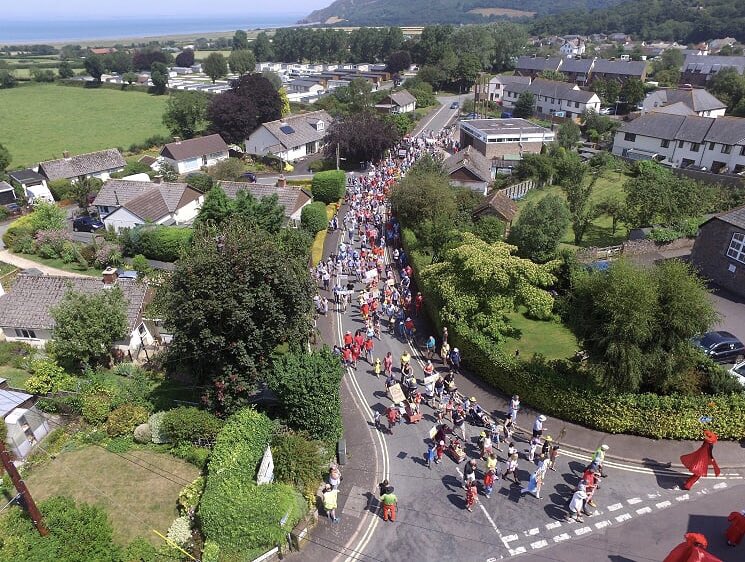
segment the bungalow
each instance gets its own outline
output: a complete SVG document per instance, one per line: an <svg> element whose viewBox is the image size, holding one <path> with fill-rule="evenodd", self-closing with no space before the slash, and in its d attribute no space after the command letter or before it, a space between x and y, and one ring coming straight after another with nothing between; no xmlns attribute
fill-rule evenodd
<svg viewBox="0 0 745 562"><path fill-rule="evenodd" d="M34 445L49 433L50 429L46 418L35 407L36 397L26 393L11 390L5 379L0 378L0 422L6 426L7 434L5 441L8 449L15 459L23 459L30 453Z"/></svg>
<svg viewBox="0 0 745 562"><path fill-rule="evenodd" d="M38 173L30 169L14 170L13 172L8 172L11 185L19 187L23 192L28 201L33 203L36 200L45 200L51 202L55 201L47 185L45 177Z"/></svg>
<svg viewBox="0 0 745 562"><path fill-rule="evenodd" d="M691 110L688 114L698 115L704 117L719 117L724 116L726 109L726 105L704 89L696 88L662 88L650 92L643 101L643 112L656 111L662 108L681 103Z"/></svg>
<svg viewBox="0 0 745 562"><path fill-rule="evenodd" d="M96 178L105 181L109 179L112 173L120 172L126 167L126 161L117 149L109 149L70 157L68 153L64 152L64 157L60 159L41 162L38 166L38 173L45 177L47 181L52 181L65 179L74 182L86 178Z"/></svg>
<svg viewBox="0 0 745 562"><path fill-rule="evenodd" d="M262 184L254 184L242 182L220 181L219 185L230 199L236 198L239 191L244 191L251 194L254 198L261 199L268 196L277 195L279 204L283 207L286 221L289 226L297 227L300 223L302 208L311 203L312 199L311 194L302 189L290 187L285 187Z"/></svg>
<svg viewBox="0 0 745 562"><path fill-rule="evenodd" d="M485 196L493 177L491 170L491 164L486 157L471 146L467 146L466 148L454 154L446 159L443 164L450 179L450 183L457 186L466 187Z"/></svg>
<svg viewBox="0 0 745 562"><path fill-rule="evenodd" d="M504 75L498 74L490 79L486 85L478 84L475 85L475 93L477 101L489 101L501 104L504 96L504 89L507 85L515 83L530 85L531 80L531 76Z"/></svg>
<svg viewBox="0 0 745 562"><path fill-rule="evenodd" d="M181 174L199 170L203 167L212 166L229 157L228 146L219 134L214 134L186 140L179 140L165 145L160 152L160 160L171 165Z"/></svg>
<svg viewBox="0 0 745 562"><path fill-rule="evenodd" d="M11 185L4 181L0 181L0 206L10 205L16 203L16 197L15 188Z"/></svg>
<svg viewBox="0 0 745 562"><path fill-rule="evenodd" d="M88 277L37 276L21 273L16 279L11 291L0 297L0 327L7 341L15 341L27 343L35 347L42 348L53 339L54 321L50 311L60 302L69 290L89 294L95 294L116 285L122 289L126 305L127 335L125 339L115 342L114 347L135 356L143 345L153 344L153 339L143 321L142 314L148 296L147 287L143 284L136 281L119 279L115 269L109 268L103 272L103 279Z"/></svg>
<svg viewBox="0 0 745 562"><path fill-rule="evenodd" d="M318 152L323 148L327 129L332 120L331 116L324 110L288 116L280 120L264 123L245 140L246 153L263 156L271 154L287 162L291 162Z"/></svg>
<svg viewBox="0 0 745 562"><path fill-rule="evenodd" d="M399 91L393 92L383 98L375 107L379 112L390 114L401 114L413 112L416 108L416 98L406 90L401 90Z"/></svg>
<svg viewBox="0 0 745 562"><path fill-rule="evenodd" d="M288 93L300 93L318 96L322 95L325 91L323 85L316 80L308 78L298 78L288 83Z"/></svg>
<svg viewBox="0 0 745 562"><path fill-rule="evenodd" d="M744 298L745 296L745 205L726 212L716 215L701 225L691 255L691 261L699 270L704 277Z"/></svg>
<svg viewBox="0 0 745 562"><path fill-rule="evenodd" d="M536 113L546 116L554 115L578 120L586 110L600 111L600 99L597 94L580 89L576 84L539 79L535 79L530 85L515 83L505 86L505 91L503 103L505 108L510 109L514 107L523 92L531 92L534 96Z"/></svg>
<svg viewBox="0 0 745 562"><path fill-rule="evenodd" d="M184 183L154 183L120 180L105 184L92 204L100 211L106 213L101 215L105 226L117 232L126 228L133 228L144 224L177 225L189 224L195 219L204 200L204 194Z"/></svg>

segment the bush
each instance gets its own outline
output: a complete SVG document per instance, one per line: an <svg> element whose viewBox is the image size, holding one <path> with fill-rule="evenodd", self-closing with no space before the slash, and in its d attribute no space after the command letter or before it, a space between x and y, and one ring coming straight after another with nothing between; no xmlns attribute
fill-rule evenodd
<svg viewBox="0 0 745 562"><path fill-rule="evenodd" d="M204 193L208 192L214 185L214 181L213 177L207 174L200 173L190 174L185 181L192 187Z"/></svg>
<svg viewBox="0 0 745 562"><path fill-rule="evenodd" d="M324 447L322 442L310 439L306 435L295 433L283 433L275 436L272 441L272 452L275 466L274 473L275 480L293 486L305 495L309 495L323 477L325 465Z"/></svg>
<svg viewBox="0 0 745 562"><path fill-rule="evenodd" d="M76 379L65 372L66 371L54 361L48 359L40 360L31 361L30 369L33 375L25 381L25 390L31 394L42 395L50 393L54 393L61 389L74 390L76 383Z"/></svg>
<svg viewBox="0 0 745 562"><path fill-rule="evenodd" d="M172 455L185 461L201 469L206 467L210 454L210 450L206 448L184 443L174 447L169 451Z"/></svg>
<svg viewBox="0 0 745 562"><path fill-rule="evenodd" d="M112 409L112 397L111 393L104 390L97 390L82 395L82 414L85 421L92 424L100 424L105 422Z"/></svg>
<svg viewBox="0 0 745 562"><path fill-rule="evenodd" d="M9 224L7 229L2 238L3 242L6 247L16 251L19 239L26 237L30 237L32 239L36 231L34 225L33 213L20 217Z"/></svg>
<svg viewBox="0 0 745 562"><path fill-rule="evenodd" d="M199 502L205 487L206 481L205 477L200 476L191 483L184 487L181 491L178 498L177 503L178 510L181 515L187 515L191 510L196 508Z"/></svg>
<svg viewBox="0 0 745 562"><path fill-rule="evenodd" d="M213 441L225 423L210 412L193 407L179 407L174 409L166 411L162 421L162 430L173 443L180 444L186 443L197 444L199 440Z"/></svg>
<svg viewBox="0 0 745 562"><path fill-rule="evenodd" d="M236 158L230 158L221 161L207 169L207 173L215 180L219 180L236 181L243 174L244 170L243 162Z"/></svg>
<svg viewBox="0 0 745 562"><path fill-rule="evenodd" d="M7 365L19 369L23 369L29 367L29 360L33 357L36 352L35 348L26 343L16 342L0 341L0 365Z"/></svg>
<svg viewBox="0 0 745 562"><path fill-rule="evenodd" d="M136 443L141 444L146 444L150 443L152 439L152 435L150 427L148 423L142 423L135 428L133 435L133 439Z"/></svg>
<svg viewBox="0 0 745 562"><path fill-rule="evenodd" d="M55 180L48 183L49 190L56 201L71 200L75 198L72 184L68 179L61 179L59 180Z"/></svg>
<svg viewBox="0 0 745 562"><path fill-rule="evenodd" d="M123 242L125 254L131 256L140 254L149 259L168 262L174 262L179 258L183 250L191 244L192 229L188 228L183 228L172 226L157 226L147 225L127 231L123 238Z"/></svg>
<svg viewBox="0 0 745 562"><path fill-rule="evenodd" d="M152 272L152 268L149 263L146 257L141 254L136 254L132 259L130 266L141 275L147 275Z"/></svg>
<svg viewBox="0 0 745 562"><path fill-rule="evenodd" d="M148 418L148 411L140 405L124 404L111 412L107 420L106 429L109 436L114 437L125 435L129 435L134 429L138 425L146 422Z"/></svg>
<svg viewBox="0 0 745 562"><path fill-rule="evenodd" d="M253 479L275 428L275 423L265 415L250 408L244 408L229 418L218 435L212 453L209 466L211 473L234 470L241 472L246 478Z"/></svg>
<svg viewBox="0 0 745 562"><path fill-rule="evenodd" d="M317 201L303 207L301 214L301 227L313 235L320 231L325 230L328 226L328 222L325 204L319 201Z"/></svg>
<svg viewBox="0 0 745 562"><path fill-rule="evenodd" d="M173 521L167 532L167 538L180 547L184 548L190 545L192 539L191 524L189 516L180 516Z"/></svg>
<svg viewBox="0 0 745 562"><path fill-rule="evenodd" d="M150 427L153 443L158 444L162 444L171 443L168 436L163 429L162 422L166 412L164 411L153 413L148 419L148 424Z"/></svg>
<svg viewBox="0 0 745 562"><path fill-rule="evenodd" d="M172 141L171 136L164 135L160 135L156 134L148 138L141 143L134 143L128 148L128 152L132 153L136 153L144 151L154 147L159 147Z"/></svg>
<svg viewBox="0 0 745 562"><path fill-rule="evenodd" d="M344 197L346 188L346 177L344 172L339 170L330 170L315 174L312 181L312 191L313 199L328 204L335 202Z"/></svg>
<svg viewBox="0 0 745 562"><path fill-rule="evenodd" d="M213 541L207 540L205 543L204 548L202 552L202 562L219 562L220 554L220 548L218 544Z"/></svg>

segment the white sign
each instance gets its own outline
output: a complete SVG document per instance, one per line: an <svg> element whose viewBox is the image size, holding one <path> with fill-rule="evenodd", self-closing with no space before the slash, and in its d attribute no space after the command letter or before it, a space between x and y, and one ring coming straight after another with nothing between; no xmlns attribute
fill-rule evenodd
<svg viewBox="0 0 745 562"><path fill-rule="evenodd" d="M257 476L257 484L259 485L273 483L273 471L274 467L273 458L270 447L267 445Z"/></svg>
<svg viewBox="0 0 745 562"><path fill-rule="evenodd" d="M365 274L365 279L367 283L369 283L377 279L378 275L378 273L377 269L372 269L374 270L368 270Z"/></svg>
<svg viewBox="0 0 745 562"><path fill-rule="evenodd" d="M439 374L435 373L433 374L428 376L423 379L423 384L426 385L433 384L438 380L439 376Z"/></svg>

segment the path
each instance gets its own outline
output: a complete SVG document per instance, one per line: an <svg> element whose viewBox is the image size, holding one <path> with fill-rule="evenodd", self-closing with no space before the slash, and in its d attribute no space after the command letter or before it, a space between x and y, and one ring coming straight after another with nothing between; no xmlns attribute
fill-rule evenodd
<svg viewBox="0 0 745 562"><path fill-rule="evenodd" d="M41 264L14 254L5 249L0 251L0 261L14 265L21 269L36 269L47 275L52 275L66 277L87 277L83 274L70 272Z"/></svg>

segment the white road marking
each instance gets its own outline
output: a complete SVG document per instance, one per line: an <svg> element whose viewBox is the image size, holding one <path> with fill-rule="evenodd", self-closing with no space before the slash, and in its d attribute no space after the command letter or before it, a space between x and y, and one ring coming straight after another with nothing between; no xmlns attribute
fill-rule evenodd
<svg viewBox="0 0 745 562"><path fill-rule="evenodd" d="M511 535L510 535L503 537L503 541L506 542L511 542L519 539L518 535L514 534L513 534Z"/></svg>
<svg viewBox="0 0 745 562"><path fill-rule="evenodd" d="M554 542L561 542L565 540L567 540L571 538L569 534L567 533L563 533L563 534L553 537Z"/></svg>
<svg viewBox="0 0 745 562"><path fill-rule="evenodd" d="M632 499L628 499L627 501L629 505L634 505L640 503L641 503L642 500L639 498L630 498Z"/></svg>
<svg viewBox="0 0 745 562"><path fill-rule="evenodd" d="M580 536L588 533L592 531L592 528L588 526L580 528L579 528L574 531L577 536Z"/></svg>
<svg viewBox="0 0 745 562"><path fill-rule="evenodd" d="M662 495L658 492L659 493L648 493L647 495L648 499L654 499L661 496Z"/></svg>
<svg viewBox="0 0 745 562"><path fill-rule="evenodd" d="M656 507L659 509L665 508L670 506L672 502L668 501L664 501L656 504Z"/></svg>
<svg viewBox="0 0 745 562"><path fill-rule="evenodd" d="M542 540L531 543L531 548L536 549L542 548L548 545L548 542L545 540Z"/></svg>
<svg viewBox="0 0 745 562"><path fill-rule="evenodd" d="M689 499L689 494L683 494L685 495L678 496L674 499L677 501L684 501Z"/></svg>
<svg viewBox="0 0 745 562"><path fill-rule="evenodd" d="M631 519L632 517L630 514L626 513L620 515L615 518L618 523Z"/></svg>
<svg viewBox="0 0 745 562"><path fill-rule="evenodd" d="M726 482L723 482L713 485L713 488L716 489L722 489L727 487L727 483Z"/></svg>
<svg viewBox="0 0 745 562"><path fill-rule="evenodd" d="M595 527L598 529L602 529L612 524L611 523L609 520L605 520L603 521L602 521L595 523Z"/></svg>
<svg viewBox="0 0 745 562"><path fill-rule="evenodd" d="M612 512L622 508L623 506L623 504L619 503L618 503L608 506L608 510Z"/></svg>
<svg viewBox="0 0 745 562"><path fill-rule="evenodd" d="M523 531L526 536L531 536L535 535L539 533L539 528L533 528L527 531Z"/></svg>
<svg viewBox="0 0 745 562"><path fill-rule="evenodd" d="M526 552L526 548L521 546L522 547L518 547L515 549L510 549L509 551L511 556L512 555L513 556L524 553Z"/></svg>
<svg viewBox="0 0 745 562"><path fill-rule="evenodd" d="M549 530L551 530L559 527L563 524L559 521L557 521L545 525L546 529Z"/></svg>
<svg viewBox="0 0 745 562"><path fill-rule="evenodd" d="M645 513L649 513L652 511L651 507L646 506L636 510L636 513L640 515L647 514Z"/></svg>

